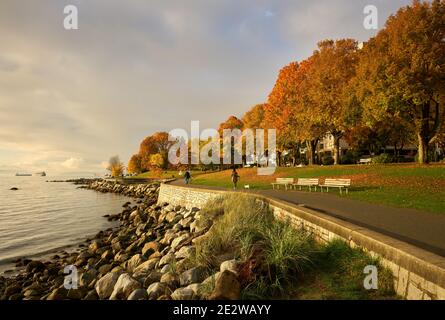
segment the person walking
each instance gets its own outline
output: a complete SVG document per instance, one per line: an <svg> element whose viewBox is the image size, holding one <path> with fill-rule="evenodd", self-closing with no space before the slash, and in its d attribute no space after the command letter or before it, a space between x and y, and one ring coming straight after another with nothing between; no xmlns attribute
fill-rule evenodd
<svg viewBox="0 0 445 320"><path fill-rule="evenodd" d="M188 185L190 182L191 178L191 174L189 170L188 168L184 175L184 179L186 184Z"/></svg>
<svg viewBox="0 0 445 320"><path fill-rule="evenodd" d="M231 176L232 181L233 185L233 189L236 190L237 188L237 182L238 182L240 177L235 168L233 168Z"/></svg>

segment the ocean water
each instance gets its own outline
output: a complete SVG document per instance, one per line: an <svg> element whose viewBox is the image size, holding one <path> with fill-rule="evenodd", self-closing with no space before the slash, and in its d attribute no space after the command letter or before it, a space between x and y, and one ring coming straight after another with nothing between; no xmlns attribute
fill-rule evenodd
<svg viewBox="0 0 445 320"><path fill-rule="evenodd" d="M71 179L75 177L40 177L36 176L26 177L17 177L10 175L0 175L0 273L14 266L12 261L21 257L25 257L34 259L47 257L58 251L72 248L88 237L95 235L98 231L116 226L117 222L109 222L103 215L121 212L123 204L132 199L120 195L112 194L106 194L84 189L77 189L76 185L69 183L59 183L45 182L49 180L59 180ZM18 187L19 191L10 191L11 187Z"/></svg>

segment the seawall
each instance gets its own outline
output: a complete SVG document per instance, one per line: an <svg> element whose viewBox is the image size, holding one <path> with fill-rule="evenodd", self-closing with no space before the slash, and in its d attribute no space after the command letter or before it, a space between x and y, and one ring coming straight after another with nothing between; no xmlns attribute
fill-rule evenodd
<svg viewBox="0 0 445 320"><path fill-rule="evenodd" d="M310 232L320 241L327 242L337 239L345 240L351 247L360 247L373 256L378 257L383 265L393 272L395 281L394 286L398 295L410 300L445 300L445 258L401 241L379 233L318 212L283 201L258 195L264 201L268 202L277 218L287 220L296 228L301 228ZM167 202L174 205L180 205L187 208L196 207L200 208L211 199L232 192L199 188L191 188L166 184L161 184L157 203Z"/></svg>

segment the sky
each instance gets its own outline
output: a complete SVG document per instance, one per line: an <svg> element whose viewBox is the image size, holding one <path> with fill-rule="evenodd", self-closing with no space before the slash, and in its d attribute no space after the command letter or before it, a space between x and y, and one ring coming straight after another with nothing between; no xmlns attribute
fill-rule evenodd
<svg viewBox="0 0 445 320"><path fill-rule="evenodd" d="M392 0L312 0L308 1L286 0L125 0L0 0L0 173L22 171L31 172L44 170L51 174L86 172L104 173L104 167L109 157L117 154L126 163L132 154L136 153L143 138L156 132L181 128L190 132L190 121L199 120L201 129L214 128L231 115L240 117L254 105L265 102L276 80L280 68L293 61L299 61L311 55L320 40L327 39L353 38L361 42L373 37L379 30L368 30L363 27L365 5L374 5L378 8L379 28L383 27L387 17L412 1ZM78 7L78 30L65 30L63 22L65 18L64 9L68 4Z"/></svg>

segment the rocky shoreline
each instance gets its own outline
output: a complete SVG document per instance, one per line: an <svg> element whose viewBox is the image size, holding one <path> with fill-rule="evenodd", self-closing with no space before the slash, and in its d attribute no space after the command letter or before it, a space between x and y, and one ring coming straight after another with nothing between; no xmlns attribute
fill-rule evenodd
<svg viewBox="0 0 445 320"><path fill-rule="evenodd" d="M25 269L16 276L9 278L0 277L0 300L63 300L67 299L86 300L109 299L113 300L200 299L240 299L240 286L237 279L237 263L233 260L221 261L220 272L211 276L204 267L190 265L188 258L194 253L194 243L204 240L212 222L201 223L200 209L196 208L189 209L164 203L158 206L157 199L160 183L127 185L104 180L94 180L81 182L83 188L103 192L111 192L137 198L137 205L126 202L121 213L106 217L111 220L121 221L118 228L101 231L92 239L88 239L79 252L66 253L54 256L48 261L20 259L16 265Z"/></svg>

